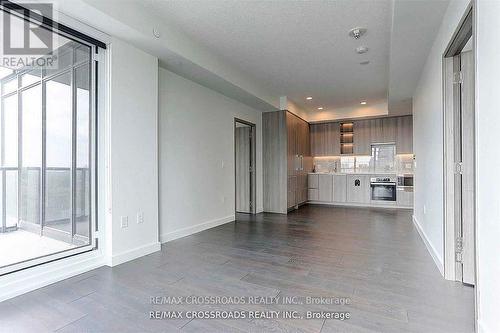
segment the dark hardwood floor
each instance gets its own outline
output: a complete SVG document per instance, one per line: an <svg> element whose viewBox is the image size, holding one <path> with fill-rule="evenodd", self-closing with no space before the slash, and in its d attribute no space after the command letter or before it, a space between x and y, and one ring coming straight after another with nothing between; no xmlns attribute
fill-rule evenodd
<svg viewBox="0 0 500 333"><path fill-rule="evenodd" d="M9 332L231 332L473 332L473 288L443 280L412 223L410 210L394 210L305 206L287 216L275 214L239 215L237 221L165 244L161 251L112 268L103 267L4 302L0 303L0 332ZM306 315L308 311L315 313L349 313L350 319L284 319L280 317L263 319L150 319L150 311L240 311L245 314L265 314L261 311ZM271 297L265 300L281 300L276 304L205 304L201 305L179 304L152 304L151 296L187 296L191 295L241 297L247 302L253 297ZM351 304L307 304L307 297L323 297L323 301L347 300ZM284 300L300 301L305 304L279 304Z"/></svg>

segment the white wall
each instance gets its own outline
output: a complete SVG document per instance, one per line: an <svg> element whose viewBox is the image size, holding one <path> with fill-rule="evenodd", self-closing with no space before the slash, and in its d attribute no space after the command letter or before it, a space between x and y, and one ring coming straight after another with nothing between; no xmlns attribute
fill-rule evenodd
<svg viewBox="0 0 500 333"><path fill-rule="evenodd" d="M109 173L111 185L111 228L108 232L108 261L112 266L159 249L158 234L158 177L157 126L158 104L158 59L118 39L114 38L111 45L110 86L110 138L110 168ZM128 228L120 228L120 216L128 216ZM143 212L144 220L142 224L136 223L138 212Z"/></svg>
<svg viewBox="0 0 500 333"><path fill-rule="evenodd" d="M477 244L479 255L478 265L479 309L479 332L500 332L500 257L500 173L498 169L500 158L498 147L500 140L500 115L498 102L500 70L500 1L477 1L476 12L476 106L477 118L476 122L477 134L477 206L478 240Z"/></svg>
<svg viewBox="0 0 500 333"><path fill-rule="evenodd" d="M263 208L262 195L262 171L261 112L161 68L159 74L159 105L160 139L159 149L160 169L160 240L164 242L234 220L235 209L234 132L234 118L236 117L256 124L257 130L256 147L257 211L261 212Z"/></svg>
<svg viewBox="0 0 500 333"><path fill-rule="evenodd" d="M443 108L442 85L442 56L469 3L467 0L456 0L450 2L441 26L428 57L413 98L413 107L414 151L416 159L414 213L415 220L426 240L429 249L441 272L443 272L444 243L443 239L444 217L443 194Z"/></svg>

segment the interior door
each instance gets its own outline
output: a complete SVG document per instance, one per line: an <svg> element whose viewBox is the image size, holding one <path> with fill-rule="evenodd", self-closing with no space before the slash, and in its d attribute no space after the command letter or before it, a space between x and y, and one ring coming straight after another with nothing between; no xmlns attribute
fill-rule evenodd
<svg viewBox="0 0 500 333"><path fill-rule="evenodd" d="M469 284L475 284L475 247L474 240L475 226L474 181L474 120L474 84L473 51L461 52L460 58L461 76L461 147L462 145L461 154L462 158L461 165L461 197L462 201L461 206L462 211L461 216L462 266L462 282Z"/></svg>
<svg viewBox="0 0 500 333"><path fill-rule="evenodd" d="M251 133L252 129L251 126L238 123L237 122L235 130L235 148L236 170L236 212L243 213L252 213L252 205L251 201L252 195L252 191L251 187L252 181L252 166Z"/></svg>
<svg viewBox="0 0 500 333"><path fill-rule="evenodd" d="M454 103L455 107L454 114L454 151L455 173L454 181L455 229L456 279L468 284L475 284L475 266L474 221L475 212L474 195L474 93L473 70L473 55L471 50L461 53L454 57Z"/></svg>

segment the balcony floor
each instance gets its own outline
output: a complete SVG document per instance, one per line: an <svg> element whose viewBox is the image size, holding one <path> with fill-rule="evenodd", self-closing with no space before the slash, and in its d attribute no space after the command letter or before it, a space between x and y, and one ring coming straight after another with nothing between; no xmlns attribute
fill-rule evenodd
<svg viewBox="0 0 500 333"><path fill-rule="evenodd" d="M0 267L46 255L73 248L74 245L63 242L22 230L18 230L12 232L0 233Z"/></svg>

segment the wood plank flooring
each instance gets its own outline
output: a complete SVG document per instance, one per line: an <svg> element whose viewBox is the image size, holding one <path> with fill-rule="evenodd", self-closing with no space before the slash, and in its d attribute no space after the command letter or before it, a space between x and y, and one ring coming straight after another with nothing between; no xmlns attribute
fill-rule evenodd
<svg viewBox="0 0 500 333"><path fill-rule="evenodd" d="M4 302L0 303L0 332L427 332L473 332L473 288L444 280L439 273L411 221L410 210L393 210L305 206L288 215L266 214L238 216L237 221L165 244L161 251L112 268L103 267ZM276 297L282 300L286 297L328 297L344 297L350 300L350 305L305 304L165 305L151 304L151 296L191 296ZM267 319L149 319L150 311L220 310L243 311L293 311L297 313L348 312L351 317L347 320L298 318L294 319L273 318Z"/></svg>

